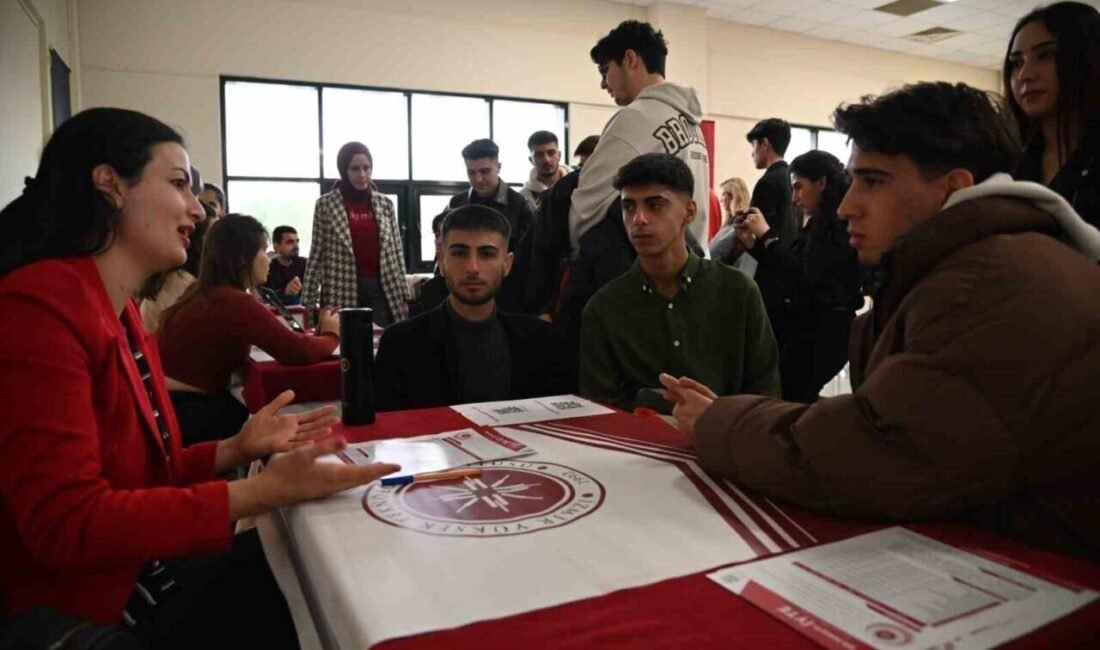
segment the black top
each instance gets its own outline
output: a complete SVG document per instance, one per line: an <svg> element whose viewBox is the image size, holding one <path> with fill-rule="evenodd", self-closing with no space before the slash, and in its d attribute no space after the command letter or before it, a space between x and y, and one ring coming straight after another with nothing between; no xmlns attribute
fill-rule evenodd
<svg viewBox="0 0 1100 650"><path fill-rule="evenodd" d="M814 312L827 311L844 311L852 313L862 306L861 284L862 274L856 251L849 246L846 225L836 217L812 217L792 241L781 239L767 247L762 239L748 252L760 262L755 277L777 337L782 340L786 334L802 325L812 328L817 320L809 316Z"/></svg>
<svg viewBox="0 0 1100 650"><path fill-rule="evenodd" d="M793 215L792 204L792 192L787 161L780 160L769 167L755 185L751 196L751 206L760 210L771 230L783 241L789 242L793 240L798 229Z"/></svg>
<svg viewBox="0 0 1100 650"><path fill-rule="evenodd" d="M1069 159L1050 182L1049 188L1065 198L1082 218L1091 225L1100 228L1100 123L1089 128L1085 136ZM1017 180L1024 180L1042 183L1041 159L1044 146L1042 139L1037 137L1027 149L1020 166L1014 175Z"/></svg>
<svg viewBox="0 0 1100 650"><path fill-rule="evenodd" d="M375 361L375 403L378 411L436 407L462 403L462 384L457 367L460 359L454 321L446 303L426 313L391 326L383 334ZM533 317L498 312L495 316L507 340L510 369L503 370L489 358L483 359L483 372L506 372L510 375L509 392L493 399L518 399L575 392L577 378L569 373L550 325ZM461 357L466 357L468 350L464 350Z"/></svg>
<svg viewBox="0 0 1100 650"><path fill-rule="evenodd" d="M418 298L411 303L410 308L410 316L417 316L437 307L444 302L450 294L444 277L438 273L422 284Z"/></svg>
<svg viewBox="0 0 1100 650"><path fill-rule="evenodd" d="M482 322L470 321L463 318L452 309L449 300L444 303L455 347L453 367L459 403L485 402L507 399L511 392L511 359L509 343L495 310L491 317Z"/></svg>
<svg viewBox="0 0 1100 650"><path fill-rule="evenodd" d="M500 181L497 193L490 197L485 198L478 196L472 188L464 192L454 195L448 204L451 209L470 204L476 204L487 205L496 209L504 215L510 224L511 232L509 243L509 250L514 252L517 243L530 226L534 218L534 210L526 198L502 181Z"/></svg>
<svg viewBox="0 0 1100 650"><path fill-rule="evenodd" d="M498 306L505 312L524 312L523 301L525 274L522 268L528 261L529 253L520 250L520 240L526 235L534 220L534 211L532 206L524 196L514 190L503 181L500 181L497 193L490 197L481 197L471 188L465 192L453 196L448 207L452 209L471 204L487 205L501 212L509 222L511 230L509 242L509 251L515 253L515 261L513 265L513 273L505 278L496 299Z"/></svg>
<svg viewBox="0 0 1100 650"><path fill-rule="evenodd" d="M277 257L271 258L267 280L265 286L275 291L285 304L296 304L300 298L300 293L289 300L285 293L286 285L295 277L304 282L307 259L297 255L290 265L284 266Z"/></svg>

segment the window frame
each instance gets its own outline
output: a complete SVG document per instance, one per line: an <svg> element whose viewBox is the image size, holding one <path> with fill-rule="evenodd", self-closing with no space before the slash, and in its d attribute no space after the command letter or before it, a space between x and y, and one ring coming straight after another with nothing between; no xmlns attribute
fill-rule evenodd
<svg viewBox="0 0 1100 650"><path fill-rule="evenodd" d="M797 128L806 130L810 132L810 151L819 150L819 134L822 132L840 133L838 130L830 128L805 124L788 123L791 129ZM848 161L843 159L839 161L846 166ZM783 159L788 159L785 155Z"/></svg>
<svg viewBox="0 0 1100 650"><path fill-rule="evenodd" d="M469 186L465 183L442 180L416 180L414 174L412 96L416 94L472 98L487 100L489 105L488 119L489 139L494 137L494 105L497 100L555 105L563 111L562 151L569 151L570 106L568 102L531 98L352 84L232 75L219 75L219 96L222 170L221 183L227 194L227 202L232 206L232 197L228 195L229 181L318 182L322 195L331 189L336 179L325 177L324 142L324 88L397 93L405 94L407 116L408 180L375 180L381 191L399 196L398 223L401 234L406 263L406 273L431 272L435 259L420 259L420 193L453 188L457 194ZM316 177L252 176L230 174L228 168L226 104L226 86L230 83L249 83L308 87L316 89L318 122L317 137L318 159Z"/></svg>

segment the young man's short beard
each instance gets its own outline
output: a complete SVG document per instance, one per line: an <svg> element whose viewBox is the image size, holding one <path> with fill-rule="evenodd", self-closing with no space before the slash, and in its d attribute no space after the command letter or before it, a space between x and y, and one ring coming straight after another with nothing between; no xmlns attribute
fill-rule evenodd
<svg viewBox="0 0 1100 650"><path fill-rule="evenodd" d="M499 291L499 286L493 292L472 300L465 297L459 292L452 292L451 294L456 300L464 305L472 307L478 307L484 305L493 300Z"/></svg>

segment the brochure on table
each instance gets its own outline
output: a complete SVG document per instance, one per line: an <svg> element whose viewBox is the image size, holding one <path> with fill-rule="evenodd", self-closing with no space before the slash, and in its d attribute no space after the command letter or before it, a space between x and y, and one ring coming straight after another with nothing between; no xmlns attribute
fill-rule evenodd
<svg viewBox="0 0 1100 650"><path fill-rule="evenodd" d="M534 448L494 431L479 431L471 428L414 438L383 440L352 444L339 454L328 458L332 460L338 459L349 464L366 464L376 462L396 463L401 465L400 474L413 474L440 471L477 463L521 457L536 453Z"/></svg>
<svg viewBox="0 0 1100 650"><path fill-rule="evenodd" d="M475 424L481 426L507 426L553 420L609 414L615 411L590 401L573 395L561 395L531 399L476 403L453 406L451 408Z"/></svg>
<svg viewBox="0 0 1100 650"><path fill-rule="evenodd" d="M1066 584L1056 584L902 528L895 527L854 538L714 572L707 576L827 648L887 648L908 647L974 650L995 647L1066 615L1097 598L1096 592Z"/></svg>

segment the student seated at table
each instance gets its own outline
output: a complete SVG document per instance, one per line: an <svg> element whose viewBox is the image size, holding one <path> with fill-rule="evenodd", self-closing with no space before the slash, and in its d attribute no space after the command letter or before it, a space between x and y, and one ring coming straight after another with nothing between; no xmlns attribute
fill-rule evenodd
<svg viewBox="0 0 1100 650"><path fill-rule="evenodd" d="M133 295L147 276L180 266L186 258L188 239L203 212L190 187L189 160L179 135L160 121L133 111L98 107L78 114L58 127L43 150L40 164L23 193L0 212L5 237L0 247L0 393L0 629L43 610L100 625L125 623L151 648L247 647L297 648L296 634L286 606L253 534L232 535L233 521L363 484L395 470L391 465L356 466L314 462L320 456L341 449L343 440L328 436L332 409L279 417L274 412L293 397L288 391L257 413L232 439L183 448L154 339L145 332ZM217 476L277 452L260 475L228 483Z"/></svg>
<svg viewBox="0 0 1100 650"><path fill-rule="evenodd" d="M260 348L281 364L296 365L318 362L330 356L339 343L339 318L332 310L323 310L320 315L317 336L295 333L250 292L267 280L270 260L266 254L267 235L263 225L251 216L232 214L216 222L206 237L198 279L166 313L157 334L166 373L169 378L170 396L180 421L185 444L226 438L236 433L247 418L248 410L228 392L231 375L245 364L252 345Z"/></svg>
<svg viewBox="0 0 1100 650"><path fill-rule="evenodd" d="M469 205L450 210L442 224L441 271L451 294L441 305L417 317L387 328L381 339L375 363L375 407L381 411L431 407L474 402L525 398L565 393L574 390L550 325L530 316L500 313L494 299L513 262L513 255L509 251L510 224L500 212L487 206Z"/></svg>
<svg viewBox="0 0 1100 650"><path fill-rule="evenodd" d="M853 394L827 398L809 406L754 396L719 397L694 381L665 377L681 427L694 434L700 462L708 470L774 498L835 515L903 521L958 518L1029 543L1100 559L1100 441L1100 404L1096 390L1100 383L1100 232L1085 223L1058 194L1036 184L1014 182L1008 175L1021 153L1013 132L990 95L962 84L921 83L835 111L836 129L852 138L853 152L848 166L854 182L839 208L860 261L874 271L873 310L854 321L850 345Z"/></svg>
<svg viewBox="0 0 1100 650"><path fill-rule="evenodd" d="M693 174L686 164L673 155L654 153L636 157L620 169L613 185L620 192L624 225L638 258L627 272L598 291L584 309L581 332L580 392L587 397L628 409L633 408L642 388L659 390L658 374L662 372L704 377L724 394L748 393L779 396L778 351L759 291L753 281L737 270L699 257L686 246L685 231L696 216Z"/></svg>

